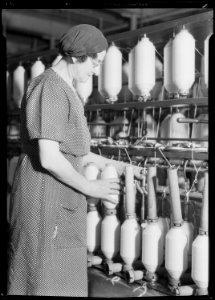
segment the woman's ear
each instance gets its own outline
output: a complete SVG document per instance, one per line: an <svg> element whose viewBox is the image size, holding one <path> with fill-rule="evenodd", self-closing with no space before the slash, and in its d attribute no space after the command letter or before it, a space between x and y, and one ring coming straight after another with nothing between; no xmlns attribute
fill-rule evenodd
<svg viewBox="0 0 215 300"><path fill-rule="evenodd" d="M71 57L71 59L73 63L77 63L78 59L75 57Z"/></svg>

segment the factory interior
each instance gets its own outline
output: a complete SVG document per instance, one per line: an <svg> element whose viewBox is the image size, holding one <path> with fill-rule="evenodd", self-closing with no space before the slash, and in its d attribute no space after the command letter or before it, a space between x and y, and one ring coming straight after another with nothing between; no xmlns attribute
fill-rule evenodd
<svg viewBox="0 0 215 300"><path fill-rule="evenodd" d="M119 176L113 164L109 163L102 170L94 161L83 166L83 176L88 180L119 178L122 187L119 195L112 195L118 199L116 204L97 198L87 198L86 229L88 297L111 298L170 296L210 296L211 281L210 276L208 192L208 135L209 57L210 41L213 34L213 9L207 8L106 8L104 9L2 9L2 29L6 40L7 130L7 221L10 225L11 197L15 174L22 154L21 125L21 103L29 84L49 68L55 66L62 58L56 47L62 34L74 26L81 24L91 24L103 33L108 42L105 58L99 69L98 76L93 75L85 82L75 82L75 90L83 105L88 128L90 133L90 151L103 157L127 163L123 176ZM133 166L142 168L140 181L134 175Z"/></svg>

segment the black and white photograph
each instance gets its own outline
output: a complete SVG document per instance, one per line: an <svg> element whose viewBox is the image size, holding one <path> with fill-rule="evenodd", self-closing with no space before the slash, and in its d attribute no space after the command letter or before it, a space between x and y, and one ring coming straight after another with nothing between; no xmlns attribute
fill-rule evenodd
<svg viewBox="0 0 215 300"><path fill-rule="evenodd" d="M210 253L209 220L212 216L209 211L209 100L211 93L211 66L214 10L207 3L190 7L166 7L129 3L122 8L116 3L103 8L72 8L58 5L65 8L27 9L9 5L2 8L2 30L5 47L5 60L3 68L5 79L5 96L1 97L6 107L6 155L3 159L6 171L5 197L0 200L4 202L5 232L4 279L1 284L1 296L30 296L113 298L161 297L189 296L193 298L212 297L211 262Z"/></svg>

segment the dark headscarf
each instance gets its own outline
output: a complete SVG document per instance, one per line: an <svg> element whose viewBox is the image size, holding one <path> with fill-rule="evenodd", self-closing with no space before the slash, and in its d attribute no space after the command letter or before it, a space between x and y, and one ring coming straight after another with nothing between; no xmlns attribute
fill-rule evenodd
<svg viewBox="0 0 215 300"><path fill-rule="evenodd" d="M67 33L63 34L57 46L61 55L66 56L70 56L77 57L85 55L94 54L95 54L104 50L108 47L108 44L106 39L101 31L95 27L91 25L87 24L81 24L71 28Z"/></svg>

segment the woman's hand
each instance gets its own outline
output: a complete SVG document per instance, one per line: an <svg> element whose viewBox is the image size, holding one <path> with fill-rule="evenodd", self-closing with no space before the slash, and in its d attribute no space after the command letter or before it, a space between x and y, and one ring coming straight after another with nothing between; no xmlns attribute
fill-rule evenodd
<svg viewBox="0 0 215 300"><path fill-rule="evenodd" d="M109 201L114 204L118 204L118 201L120 201L113 198L116 198L111 196L115 195L119 195L120 193L120 179L116 178L112 178L114 179L109 179L97 180L89 181L89 192L87 193L87 197L88 196L96 198L100 198Z"/></svg>
<svg viewBox="0 0 215 300"><path fill-rule="evenodd" d="M143 180L143 176L144 178L143 173L143 169L144 168L133 165L134 178L139 180Z"/></svg>
<svg viewBox="0 0 215 300"><path fill-rule="evenodd" d="M144 169L141 167L137 167L139 166L132 165L133 169L134 181L137 189L142 195L144 191L143 190L141 187L142 186L142 181L143 181L145 176L143 172ZM123 177L126 177L126 167L123 173ZM140 180L141 182L139 182ZM124 183L125 185L125 182Z"/></svg>

